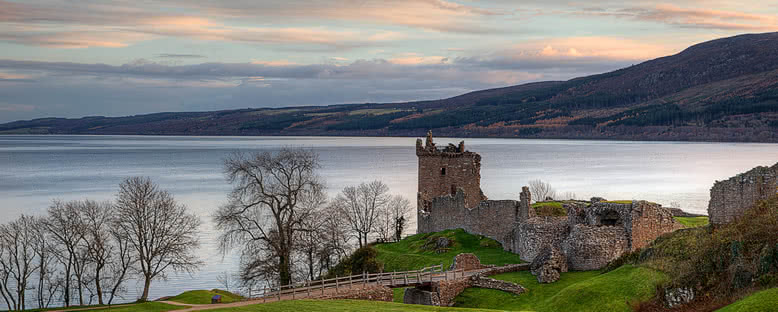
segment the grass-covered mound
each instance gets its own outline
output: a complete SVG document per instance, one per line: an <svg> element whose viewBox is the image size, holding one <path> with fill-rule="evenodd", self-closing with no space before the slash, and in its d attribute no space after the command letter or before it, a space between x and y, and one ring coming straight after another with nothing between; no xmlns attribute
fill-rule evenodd
<svg viewBox="0 0 778 312"><path fill-rule="evenodd" d="M466 290L456 298L456 307L484 308L504 310L557 311L631 311L630 303L648 300L653 296L657 285L667 280L667 275L652 269L628 265L604 274L597 271L571 272L563 273L559 281L549 284L539 284L536 278L526 271L496 275L492 278L515 282L527 288L528 292L520 295L516 295L495 290L472 288Z"/></svg>
<svg viewBox="0 0 778 312"><path fill-rule="evenodd" d="M394 243L375 244L374 248L378 251L377 258L384 266L384 272L413 270L435 265L443 264L444 268L448 268L457 254L464 253L473 253L478 256L482 263L498 265L521 263L519 255L504 251L500 243L492 239L477 235L468 234L463 229L458 229L432 233L416 234ZM447 239L450 243L449 247L439 249L435 243L441 238Z"/></svg>
<svg viewBox="0 0 778 312"><path fill-rule="evenodd" d="M567 210L563 206L563 202L559 201L545 201L543 202L536 202L530 206L535 210L535 214L538 216L567 216Z"/></svg>
<svg viewBox="0 0 778 312"><path fill-rule="evenodd" d="M671 278L664 288L690 288L696 292L694 306L706 305L708 310L723 306L756 290L778 286L778 227L778 197L762 201L735 222L717 227L708 226L686 229L663 235L646 248L637 252L626 254L608 267L613 268L625 263L647 266L666 272ZM661 306L661 295L651 303L647 304L643 310L652 311Z"/></svg>
<svg viewBox="0 0 778 312"><path fill-rule="evenodd" d="M778 287L757 292L721 309L717 310L717 312L765 312L778 311Z"/></svg>
<svg viewBox="0 0 778 312"><path fill-rule="evenodd" d="M319 312L328 312L332 311L345 312L360 312L364 311L387 312L399 312L403 311L418 312L460 311L465 312L497 312L493 310L452 308L417 305L407 305L398 303L354 300L294 300L252 305L223 309L208 310L208 311L221 312L231 311L232 312L300 312L304 311Z"/></svg>
<svg viewBox="0 0 778 312"><path fill-rule="evenodd" d="M214 295L221 295L222 303L229 303L239 301L243 299L243 297L239 295L227 291L216 289L211 290L197 290L187 291L167 300L171 301L188 304L210 304L211 300Z"/></svg>
<svg viewBox="0 0 778 312"><path fill-rule="evenodd" d="M675 220L683 225L687 228L692 228L696 227L707 226L709 223L709 218L706 216L701 216L699 217L674 217Z"/></svg>

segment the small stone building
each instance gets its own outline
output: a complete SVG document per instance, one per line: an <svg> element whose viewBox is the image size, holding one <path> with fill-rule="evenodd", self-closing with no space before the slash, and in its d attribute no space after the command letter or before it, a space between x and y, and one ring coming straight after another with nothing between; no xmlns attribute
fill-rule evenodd
<svg viewBox="0 0 778 312"><path fill-rule="evenodd" d="M778 163L770 167L761 166L754 168L749 171L737 175L725 181L716 181L710 192L711 199L709 200L708 212L711 224L718 225L728 223L733 221L760 200L766 199L778 193Z"/></svg>
<svg viewBox="0 0 778 312"><path fill-rule="evenodd" d="M480 189L480 155L465 150L463 141L458 146L450 145L444 149L438 149L432 141L432 135L428 134L425 146L419 138L416 143L416 152L419 159L419 176L417 233L426 233L461 228L470 233L489 237L501 243L504 249L519 254L523 260L530 262L546 248L556 247L566 255L570 270L586 270L599 269L625 252L642 248L659 236L682 227L674 220L671 212L657 204L643 201L634 201L630 203L612 203L604 201L583 202L566 204L567 217L539 217L530 205L531 195L527 187L522 188L519 201L511 200L487 200Z"/></svg>

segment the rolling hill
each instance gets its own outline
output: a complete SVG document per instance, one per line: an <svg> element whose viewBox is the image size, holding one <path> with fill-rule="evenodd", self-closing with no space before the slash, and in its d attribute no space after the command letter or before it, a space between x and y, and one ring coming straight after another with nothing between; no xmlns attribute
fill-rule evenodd
<svg viewBox="0 0 778 312"><path fill-rule="evenodd" d="M376 103L301 107L247 109L204 112L161 113L121 117L46 118L0 124L0 133L195 135L325 135L420 136L431 128L439 136L665 140L778 142L778 33L742 35L714 40L692 46L677 54L652 60L611 72L563 81L540 82L473 92L447 99L399 103Z"/></svg>

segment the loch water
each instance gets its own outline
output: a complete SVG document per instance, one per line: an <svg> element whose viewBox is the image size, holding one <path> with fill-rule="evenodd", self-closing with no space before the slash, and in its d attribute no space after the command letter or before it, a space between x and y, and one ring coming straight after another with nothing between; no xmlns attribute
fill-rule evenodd
<svg viewBox="0 0 778 312"><path fill-rule="evenodd" d="M235 254L223 254L218 251L210 214L225 201L230 187L222 172L222 161L232 152L273 151L285 146L300 146L314 150L319 154L322 166L319 174L325 179L329 195L333 195L346 186L376 179L384 181L393 193L400 194L415 203L417 164L415 153L415 138L335 137L185 137L163 136L70 136L66 135L22 136L0 136L0 224L22 215L42 215L53 199L67 200L88 198L98 200L112 200L122 179L131 176L149 176L202 218L200 257L207 264L194 274L170 274L167 280L153 282L151 296L155 298L193 289L210 289L220 287L217 276L222 273L236 273L239 260ZM710 189L715 180L722 180L759 165L771 165L778 161L778 144L661 142L497 139L465 139L466 148L482 155L482 190L491 199L517 199L522 186L530 180L540 179L551 184L560 194L570 192L582 199L597 196L613 200L643 199L667 205L673 203L690 212L705 213ZM125 300L134 300L143 285L131 282ZM461 141L456 138L435 138L438 146Z"/></svg>

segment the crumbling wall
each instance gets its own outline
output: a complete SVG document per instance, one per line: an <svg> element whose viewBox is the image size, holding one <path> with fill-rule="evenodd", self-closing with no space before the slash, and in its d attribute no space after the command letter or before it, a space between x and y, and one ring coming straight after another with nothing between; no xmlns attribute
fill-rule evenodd
<svg viewBox="0 0 778 312"><path fill-rule="evenodd" d="M488 266L481 264L480 260L475 254L469 253L460 253L454 257L454 260L449 270L463 270L467 271L480 269L487 268Z"/></svg>
<svg viewBox="0 0 778 312"><path fill-rule="evenodd" d="M592 226L579 224L571 226L570 231L568 235L561 244L561 248L566 256L568 261L568 268L572 270L593 270L602 268L609 262L617 258L626 251L630 249L627 234L623 227L615 226Z"/></svg>
<svg viewBox="0 0 778 312"><path fill-rule="evenodd" d="M439 302L439 306L453 306L455 297L468 288L471 287L471 281L467 278L458 278L460 279L445 281L441 281L432 283L432 291L438 294Z"/></svg>
<svg viewBox="0 0 778 312"><path fill-rule="evenodd" d="M709 202L708 213L711 224L724 224L734 221L737 217L742 216L745 211L753 206L757 201L762 200L774 195L778 192L778 163L770 167L760 166L724 181L716 181L710 192L711 198Z"/></svg>
<svg viewBox="0 0 778 312"><path fill-rule="evenodd" d="M670 210L665 209L657 204L644 201L633 202L631 209L631 237L630 246L631 250L636 250L645 247L661 235L674 231L683 227L680 223L676 222Z"/></svg>
<svg viewBox="0 0 778 312"><path fill-rule="evenodd" d="M515 253L519 254L522 260L530 262L547 246L559 246L562 241L567 235L568 230L567 217L535 217L522 222L516 223L514 228L512 246L510 250Z"/></svg>
<svg viewBox="0 0 778 312"><path fill-rule="evenodd" d="M502 244L504 248L508 248L511 236L510 234L517 217L519 202L512 200L502 200L496 201L488 200L479 202L474 208L466 208L465 192L459 188L455 196L447 195L434 198L424 211L419 211L417 222L417 233L423 233L436 232L451 229L461 228L472 234L482 235L496 240Z"/></svg>

